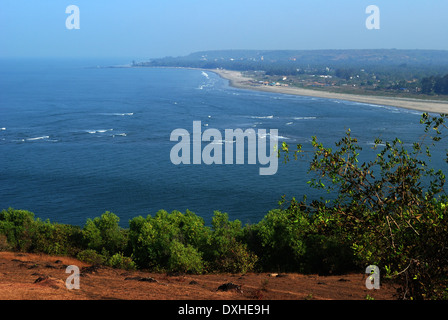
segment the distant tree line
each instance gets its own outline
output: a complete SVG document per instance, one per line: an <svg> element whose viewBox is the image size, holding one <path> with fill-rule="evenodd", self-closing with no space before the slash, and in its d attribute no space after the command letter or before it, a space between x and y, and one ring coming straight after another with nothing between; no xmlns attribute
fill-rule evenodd
<svg viewBox="0 0 448 320"><path fill-rule="evenodd" d="M444 95L448 94L448 74L443 77L441 76L432 76L423 78L421 82L422 92L422 93L427 94L444 94Z"/></svg>

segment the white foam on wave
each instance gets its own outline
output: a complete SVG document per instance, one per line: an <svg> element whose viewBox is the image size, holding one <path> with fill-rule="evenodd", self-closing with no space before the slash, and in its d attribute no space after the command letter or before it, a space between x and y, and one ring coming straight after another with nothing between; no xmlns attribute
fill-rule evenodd
<svg viewBox="0 0 448 320"><path fill-rule="evenodd" d="M209 79L209 75L205 72L203 70L202 75L208 79Z"/></svg>
<svg viewBox="0 0 448 320"><path fill-rule="evenodd" d="M126 136L128 135L125 133L118 133L120 134L116 134L112 135L112 137L119 136L127 137Z"/></svg>
<svg viewBox="0 0 448 320"><path fill-rule="evenodd" d="M41 140L48 139L51 137L47 136L41 136L39 137L31 138L27 138L26 141L32 141Z"/></svg>
<svg viewBox="0 0 448 320"><path fill-rule="evenodd" d="M273 136L278 140L290 140L288 139L290 138L286 137L280 135L278 136ZM271 136L271 133L266 133L268 134L258 134L258 136L262 139L264 139L268 137L266 136Z"/></svg>
<svg viewBox="0 0 448 320"><path fill-rule="evenodd" d="M383 143L379 143L377 144L373 142L367 142L367 145L372 146L379 146L383 147L387 145Z"/></svg>
<svg viewBox="0 0 448 320"><path fill-rule="evenodd" d="M421 115L422 112L409 109L392 106L377 104L365 103L359 102L347 101L347 103L349 103L353 105L359 105L372 107L377 108L385 109L393 113L397 113L395 114L402 113L411 113L419 115Z"/></svg>
<svg viewBox="0 0 448 320"><path fill-rule="evenodd" d="M91 134L100 133L104 133L109 131L113 131L115 129L99 129L97 130L86 130L87 133Z"/></svg>
<svg viewBox="0 0 448 320"><path fill-rule="evenodd" d="M251 116L251 118L256 119L272 119L275 117L272 115L270 116Z"/></svg>
<svg viewBox="0 0 448 320"><path fill-rule="evenodd" d="M313 120L317 118L318 117L294 117L294 120Z"/></svg>
<svg viewBox="0 0 448 320"><path fill-rule="evenodd" d="M5 131L6 129L7 128L4 127L0 128L1 131Z"/></svg>
<svg viewBox="0 0 448 320"><path fill-rule="evenodd" d="M101 113L101 115L110 116L132 116L135 114L132 112L128 113Z"/></svg>
<svg viewBox="0 0 448 320"><path fill-rule="evenodd" d="M236 143L236 140L215 140L213 141L209 144L223 145L225 143Z"/></svg>

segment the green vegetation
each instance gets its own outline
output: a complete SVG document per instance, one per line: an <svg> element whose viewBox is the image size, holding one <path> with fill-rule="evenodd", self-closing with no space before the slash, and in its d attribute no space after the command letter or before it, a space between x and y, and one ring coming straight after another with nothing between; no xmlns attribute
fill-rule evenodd
<svg viewBox="0 0 448 320"><path fill-rule="evenodd" d="M325 189L338 195L334 201L315 201L308 205L304 201L293 205L305 208L310 215L320 218L321 235L334 236L350 244L355 256L362 265L374 264L387 272L385 276L400 284L401 297L418 299L431 298L447 298L448 272L448 218L446 208L447 198L444 190L445 176L441 170L435 171L424 159L431 156L431 148L442 139L442 129L446 128L445 123L447 116L433 117L423 114L422 120L427 134L422 141L413 143L412 150L407 150L399 139L386 143L377 139L375 148L379 148L379 143L383 145L375 159L367 163L359 164L358 157L361 149L349 131L336 145L336 149L326 148L313 137L314 150L310 170L317 173L317 178L310 182L315 187ZM302 146L298 145L294 153L295 158L303 154ZM290 151L288 145L283 144L282 149L287 157ZM425 139L432 142L428 144Z"/></svg>
<svg viewBox="0 0 448 320"><path fill-rule="evenodd" d="M448 95L448 74L443 77L439 76L434 76L423 78L421 82L422 84L422 93L429 94L437 94Z"/></svg>
<svg viewBox="0 0 448 320"><path fill-rule="evenodd" d="M144 269L161 272L206 273L220 272L243 273L252 271L336 274L364 270L369 265L377 265L381 271L382 281L393 281L399 285L399 294L401 299L448 299L448 200L444 191L445 177L442 171L432 170L425 159L431 156L431 148L440 143L447 116L434 117L424 114L421 121L425 125L423 141L415 142L409 151L398 138L391 142L376 140L377 156L368 163L359 163L360 147L350 131L332 148L325 147L313 136L310 171L316 175L309 184L337 195L334 200L313 200L310 204L305 197L302 201L282 199L278 209L269 211L259 223L243 226L239 220L230 221L225 213L215 212L210 226L206 226L202 218L189 211L184 213L160 211L153 216L135 217L129 221L129 228L119 227L119 217L109 211L93 219L88 219L83 227L55 224L35 218L32 212L11 209L0 211L0 249L74 256L89 263L127 269ZM297 159L306 153L299 144L295 150L283 142L278 154L288 162L291 155Z"/></svg>
<svg viewBox="0 0 448 320"><path fill-rule="evenodd" d="M381 49L379 50L279 50L275 51L263 50L227 50L198 52L182 57L170 57L155 59L145 62L132 62L133 67L183 67L209 69L224 69L244 72L258 83L276 84L334 92L345 93L439 100L448 100L447 81L448 77L444 76L448 71L448 51L426 50L409 50Z"/></svg>

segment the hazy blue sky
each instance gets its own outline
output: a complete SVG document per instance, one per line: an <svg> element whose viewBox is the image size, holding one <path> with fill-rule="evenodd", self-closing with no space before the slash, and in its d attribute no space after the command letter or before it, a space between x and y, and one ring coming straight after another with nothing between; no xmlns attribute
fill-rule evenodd
<svg viewBox="0 0 448 320"><path fill-rule="evenodd" d="M230 0L18 0L0 0L0 57L122 57L140 59L183 55L196 51L222 49L348 49L371 48L423 49L439 49L448 50L448 0L442 0ZM381 11L380 30L368 30L364 24L368 16L365 12L368 5L377 5ZM65 13L66 7L73 4L80 8L80 30L67 30L65 23L69 15Z"/></svg>

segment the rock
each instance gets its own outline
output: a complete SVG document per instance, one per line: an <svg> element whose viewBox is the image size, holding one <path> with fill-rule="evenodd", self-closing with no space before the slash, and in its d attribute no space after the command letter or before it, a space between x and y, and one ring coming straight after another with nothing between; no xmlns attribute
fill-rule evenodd
<svg viewBox="0 0 448 320"><path fill-rule="evenodd" d="M131 280L145 282L158 282L157 280L151 277L143 277L137 276L135 277L127 277L123 280Z"/></svg>
<svg viewBox="0 0 448 320"><path fill-rule="evenodd" d="M60 279L55 278L48 276L39 276L34 282L34 284L38 284L38 285L50 287L55 289L64 288L66 287L64 281Z"/></svg>
<svg viewBox="0 0 448 320"><path fill-rule="evenodd" d="M270 277L286 277L289 275L285 274L272 273L267 275Z"/></svg>
<svg viewBox="0 0 448 320"><path fill-rule="evenodd" d="M176 272L169 272L165 275L172 277L176 277L185 276L185 273L181 272L174 271Z"/></svg>
<svg viewBox="0 0 448 320"><path fill-rule="evenodd" d="M279 274L275 277L288 277L288 275L286 274Z"/></svg>
<svg viewBox="0 0 448 320"><path fill-rule="evenodd" d="M90 274L97 273L99 269L99 267L95 265L94 265L87 267L83 267L81 270L81 274Z"/></svg>
<svg viewBox="0 0 448 320"><path fill-rule="evenodd" d="M242 293L241 286L234 284L230 282L231 283L222 284L224 285L219 286L217 290L220 291L225 291L234 290L240 293Z"/></svg>

